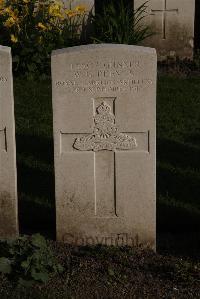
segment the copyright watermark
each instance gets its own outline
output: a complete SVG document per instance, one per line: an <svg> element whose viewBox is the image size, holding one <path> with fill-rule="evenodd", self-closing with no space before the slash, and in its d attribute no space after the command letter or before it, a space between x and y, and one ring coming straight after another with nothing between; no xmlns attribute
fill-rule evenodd
<svg viewBox="0 0 200 299"><path fill-rule="evenodd" d="M104 235L97 236L73 234L71 233L67 233L63 235L62 240L65 243L70 244L76 246L93 246L99 244L107 246L113 245L114 246L120 246L118 247L125 246L138 247L141 245L139 241L139 238L137 234L135 236L131 235L131 237L128 233L112 234L108 236L102 236Z"/></svg>

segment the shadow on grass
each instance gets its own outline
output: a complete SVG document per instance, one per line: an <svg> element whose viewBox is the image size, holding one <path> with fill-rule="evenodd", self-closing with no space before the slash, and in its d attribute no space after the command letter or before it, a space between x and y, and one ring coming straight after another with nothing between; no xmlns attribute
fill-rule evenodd
<svg viewBox="0 0 200 299"><path fill-rule="evenodd" d="M44 136L32 135L21 135L17 134L16 138L17 146L17 152L21 154L25 153L28 156L33 155L35 160L41 161L46 163L53 168L53 157L54 153L53 148L53 138L48 138Z"/></svg>
<svg viewBox="0 0 200 299"><path fill-rule="evenodd" d="M185 140L188 142L190 142L194 144L195 145L200 147L200 131L199 133L193 134L188 138ZM200 162L199 163L200 165Z"/></svg>
<svg viewBox="0 0 200 299"><path fill-rule="evenodd" d="M20 233L32 233L39 232L43 234L55 238L55 195L53 159L53 140L49 138L38 136L28 136L16 135L17 149L17 154L18 182L19 204L19 213Z"/></svg>
<svg viewBox="0 0 200 299"><path fill-rule="evenodd" d="M183 143L168 139L158 139L157 142L157 151L158 157L156 158L160 161L169 162L173 165L177 167L186 168L194 168L198 170L200 173L200 158L199 160L200 152L200 135L194 134L196 135L192 135L185 140L186 143Z"/></svg>
<svg viewBox="0 0 200 299"><path fill-rule="evenodd" d="M158 159L157 174L157 195L158 199L157 204L157 218L158 240L158 248L162 251L164 247L166 249L170 252L181 254L185 254L198 257L200 242L200 157L200 149L198 145L199 136L194 135L184 141L187 143L182 143L167 139L158 139L157 144Z"/></svg>
<svg viewBox="0 0 200 299"><path fill-rule="evenodd" d="M195 261L200 260L199 250L200 246L200 234L197 232L184 232L180 233L159 233L157 237L157 252L166 255L173 255L179 257L189 258L195 260Z"/></svg>
<svg viewBox="0 0 200 299"><path fill-rule="evenodd" d="M157 174L157 189L158 197L163 199L163 201L159 203L158 212L158 226L160 230L169 231L196 231L196 230L200 231L200 175L200 148L170 140L166 140L162 139L157 142L158 161Z"/></svg>

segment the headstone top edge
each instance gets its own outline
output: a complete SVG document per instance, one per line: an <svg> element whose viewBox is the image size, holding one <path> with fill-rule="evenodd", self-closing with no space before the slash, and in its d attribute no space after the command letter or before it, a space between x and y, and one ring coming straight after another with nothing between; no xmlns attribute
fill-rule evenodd
<svg viewBox="0 0 200 299"><path fill-rule="evenodd" d="M111 49L116 48L114 49L129 50L139 52L147 53L156 55L156 49L154 48L139 46L134 45L118 44L87 44L89 45L84 45L71 47L60 49L52 51L52 57L68 53L78 52L82 52L91 50L104 49Z"/></svg>
<svg viewBox="0 0 200 299"><path fill-rule="evenodd" d="M4 46L0 45L0 51L6 52L7 53L11 53L11 47Z"/></svg>

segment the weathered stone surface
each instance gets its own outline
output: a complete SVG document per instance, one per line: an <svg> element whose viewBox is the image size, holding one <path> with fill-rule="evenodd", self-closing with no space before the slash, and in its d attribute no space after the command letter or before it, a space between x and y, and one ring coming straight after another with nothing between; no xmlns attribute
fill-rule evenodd
<svg viewBox="0 0 200 299"><path fill-rule="evenodd" d="M54 51L52 55L52 74L55 156L57 239L64 242L80 244L92 244L135 245L141 243L155 248L156 230L155 158L156 80L156 53L154 49L134 46L102 44L76 47Z"/></svg>
<svg viewBox="0 0 200 299"><path fill-rule="evenodd" d="M148 17L144 18L143 21L146 24L150 25L154 33L156 34L148 38L142 42L142 45L153 47L157 49L158 56L159 60L163 60L169 57L175 58L177 56L180 58L193 58L194 36L194 28L195 6L195 0L151 0L148 4L148 10L147 8ZM141 0L134 0L134 5L136 9L145 1Z"/></svg>
<svg viewBox="0 0 200 299"><path fill-rule="evenodd" d="M76 7L80 5L85 7L87 12L94 12L94 0L73 0L71 3L71 5L69 1L70 0L64 0L65 7L69 8L70 6L70 4L72 8Z"/></svg>
<svg viewBox="0 0 200 299"><path fill-rule="evenodd" d="M18 232L17 207L17 191L16 168L16 156L15 135L14 112L13 85L12 70L12 66L11 49L7 47L0 46L0 238L12 238L17 236Z"/></svg>

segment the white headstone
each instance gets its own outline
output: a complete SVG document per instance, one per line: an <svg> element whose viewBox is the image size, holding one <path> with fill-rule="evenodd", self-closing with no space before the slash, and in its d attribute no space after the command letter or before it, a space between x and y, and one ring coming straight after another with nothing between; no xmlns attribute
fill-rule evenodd
<svg viewBox="0 0 200 299"><path fill-rule="evenodd" d="M72 9L73 8L74 8L80 5L85 7L86 8L86 12L90 12L94 11L94 0L74 0L70 2L69 0L63 0L63 4L64 2L65 7L69 8L71 4Z"/></svg>
<svg viewBox="0 0 200 299"><path fill-rule="evenodd" d="M74 9L79 6L83 6L85 8L85 12L83 16L83 23L79 20L80 25L82 23L83 27L82 25L83 32L82 30L83 35L82 38L89 38L93 31L92 18L93 14L94 16L95 9L94 4L94 0L73 0L71 1L67 0L63 0L64 5L67 9L72 8L70 9Z"/></svg>
<svg viewBox="0 0 200 299"><path fill-rule="evenodd" d="M17 190L16 167L16 157L15 134L14 111L13 84L12 70L12 66L11 49L7 47L0 46L0 238L12 238L17 236L18 232L17 202Z"/></svg>
<svg viewBox="0 0 200 299"><path fill-rule="evenodd" d="M157 49L158 56L159 60L163 60L169 57L189 58L193 58L194 36L194 28L195 6L195 0L150 0L147 4L148 7L147 12L148 16L143 19L143 22L151 27L152 30L155 34L142 42L142 45L153 47ZM145 2L144 0L134 0L134 5L135 9L137 8Z"/></svg>
<svg viewBox="0 0 200 299"><path fill-rule="evenodd" d="M90 244L136 245L140 243L155 248L156 230L156 194L155 173L156 87L156 53L154 49L134 46L102 44L76 47L54 51L52 55L53 112L54 120L55 164L56 194L57 230L57 239L61 241L83 245Z"/></svg>

